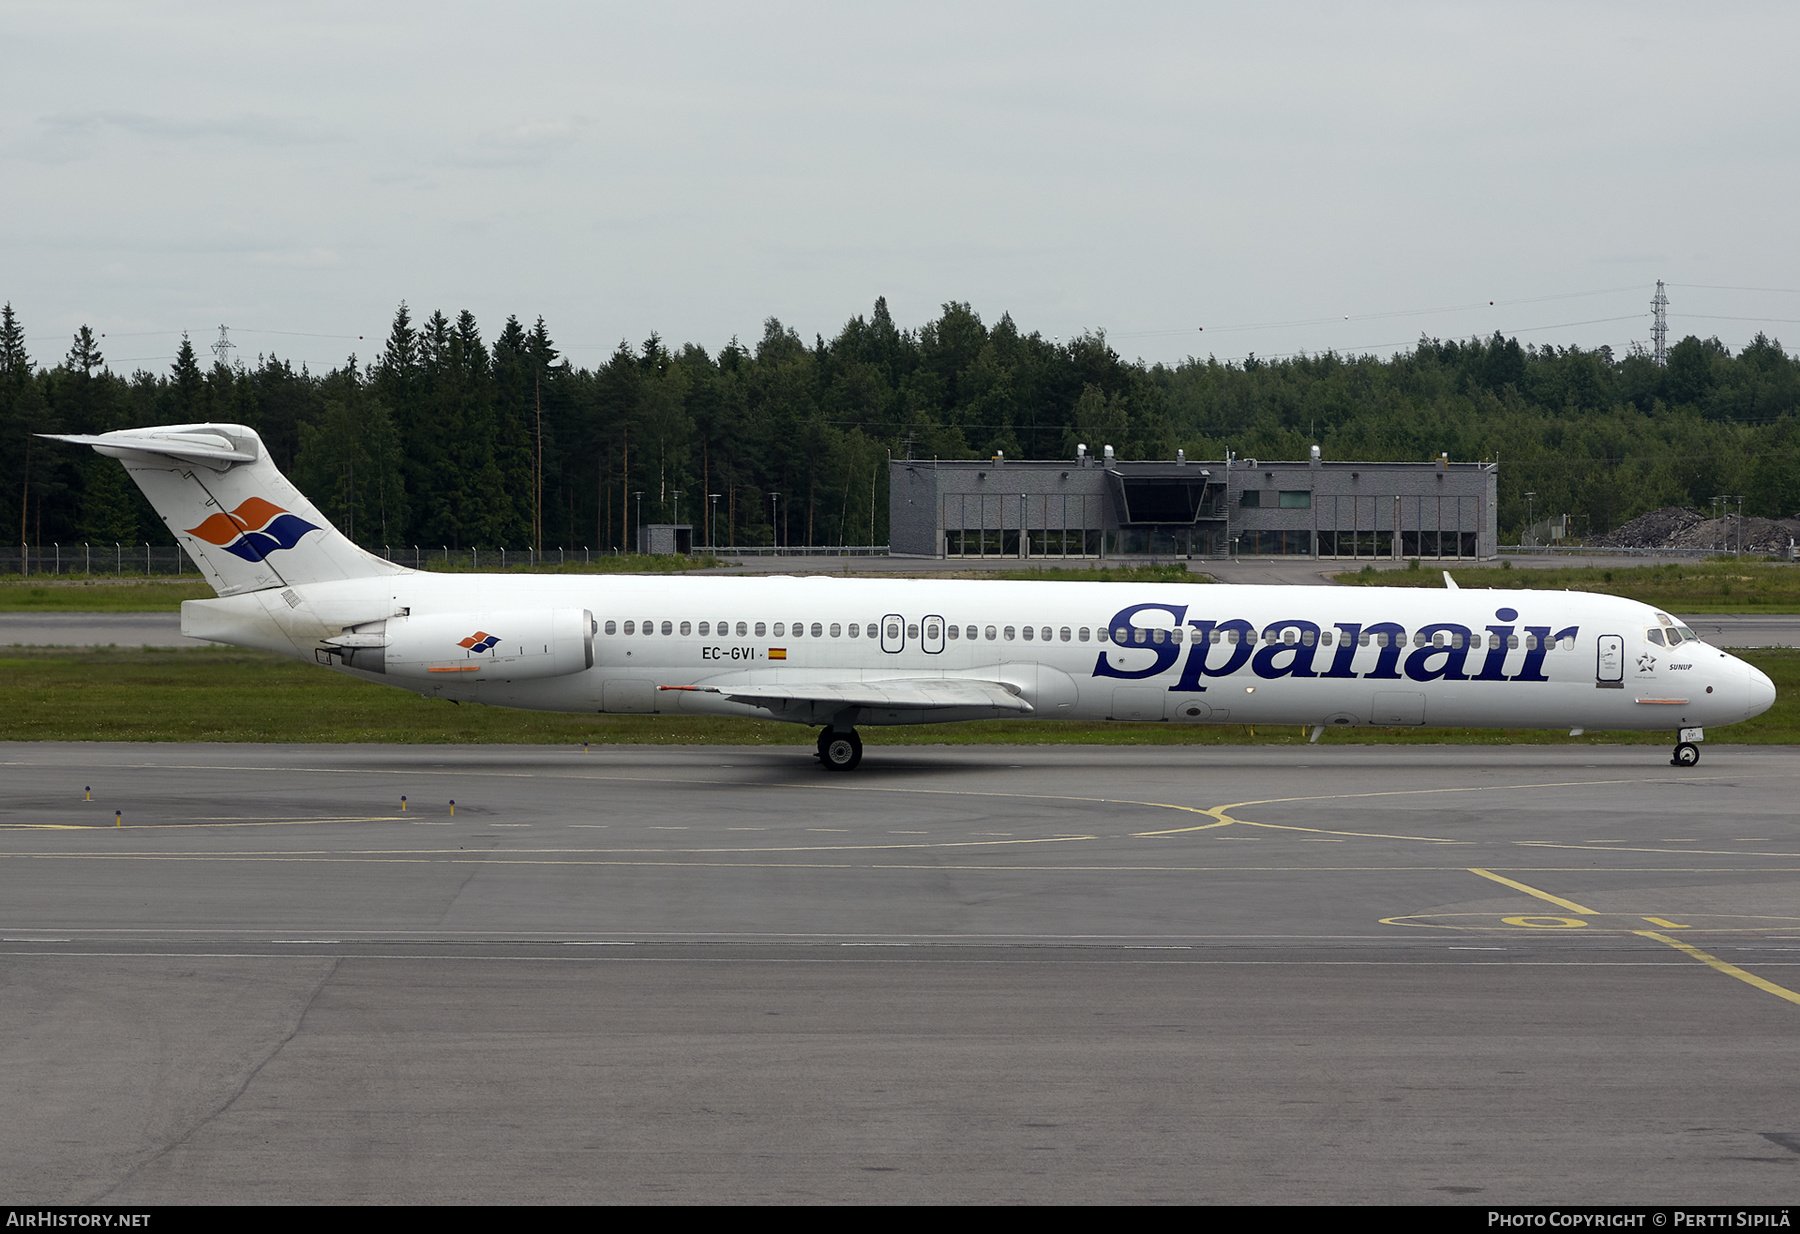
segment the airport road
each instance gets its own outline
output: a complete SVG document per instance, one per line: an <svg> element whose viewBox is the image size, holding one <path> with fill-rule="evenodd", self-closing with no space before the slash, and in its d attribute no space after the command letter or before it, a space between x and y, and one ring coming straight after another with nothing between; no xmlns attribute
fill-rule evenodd
<svg viewBox="0 0 1800 1234"><path fill-rule="evenodd" d="M179 612L0 612L0 648L13 645L34 646L206 647L219 645L207 641L187 638L181 634Z"/></svg>
<svg viewBox="0 0 1800 1234"><path fill-rule="evenodd" d="M853 775L831 776L791 749L13 745L0 748L0 1042L9 1082L0 1134L0 1191L17 1203L283 1201L1135 1201L1787 1203L1800 1175L1800 844L1794 751L1709 746L1699 767L1677 771L1649 747L880 748Z"/></svg>

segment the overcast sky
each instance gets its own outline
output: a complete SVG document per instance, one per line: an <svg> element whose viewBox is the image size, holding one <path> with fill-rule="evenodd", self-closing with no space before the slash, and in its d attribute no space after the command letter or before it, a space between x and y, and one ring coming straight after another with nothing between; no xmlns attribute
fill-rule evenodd
<svg viewBox="0 0 1800 1234"><path fill-rule="evenodd" d="M242 359L267 350L317 368L377 352L396 308L473 310L490 340L508 315L545 318L555 341L581 366L599 364L620 340L753 341L772 314L811 341L886 296L899 325L915 327L952 299L1052 337L1103 329L1122 355L1156 361L1339 349L1387 354L1421 335L1517 334L1522 342L1624 346L1647 338L1655 279L1669 280L1671 336L1716 334L1735 350L1760 329L1800 346L1796 205L1800 198L1799 5L1162 5L462 4L6 3L0 9L0 295L23 317L35 360L54 363L82 322L102 331L113 368L162 367L187 329L202 346L228 323Z"/></svg>

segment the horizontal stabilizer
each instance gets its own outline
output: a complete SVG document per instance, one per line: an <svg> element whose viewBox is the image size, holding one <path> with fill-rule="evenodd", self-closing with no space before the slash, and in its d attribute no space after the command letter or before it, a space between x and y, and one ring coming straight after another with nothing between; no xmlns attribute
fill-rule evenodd
<svg viewBox="0 0 1800 1234"><path fill-rule="evenodd" d="M99 435L71 435L39 434L50 439L94 447L102 453L119 458L125 453L158 454L171 458L221 468L240 463L254 463L260 456L260 444L255 436L233 438L222 432L204 430L190 431L168 428L150 428L117 431Z"/></svg>

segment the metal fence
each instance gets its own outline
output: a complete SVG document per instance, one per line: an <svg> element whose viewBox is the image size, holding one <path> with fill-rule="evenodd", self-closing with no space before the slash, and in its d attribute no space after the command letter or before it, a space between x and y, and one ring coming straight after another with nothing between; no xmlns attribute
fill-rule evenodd
<svg viewBox="0 0 1800 1234"><path fill-rule="evenodd" d="M197 576L196 568L184 551L175 546L108 544L0 547L0 575L32 577L87 576L105 577Z"/></svg>
<svg viewBox="0 0 1800 1234"><path fill-rule="evenodd" d="M698 550L721 558L744 557L775 557L798 556L827 557L865 557L890 555L889 545L864 545L860 546L724 546Z"/></svg>

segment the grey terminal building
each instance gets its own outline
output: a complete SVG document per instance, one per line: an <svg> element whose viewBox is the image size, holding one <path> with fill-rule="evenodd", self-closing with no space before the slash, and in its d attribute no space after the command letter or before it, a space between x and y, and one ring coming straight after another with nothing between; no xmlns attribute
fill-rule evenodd
<svg viewBox="0 0 1800 1234"><path fill-rule="evenodd" d="M1497 464L1457 462L1344 462L1323 460L1316 445L1307 461L1267 461L1232 457L1219 461L1128 461L1115 459L1109 446L1096 458L1083 448L1073 460L890 460L890 551L895 555L954 558L1194 558L1257 555L1303 556L1336 559L1493 559L1497 554Z"/></svg>

